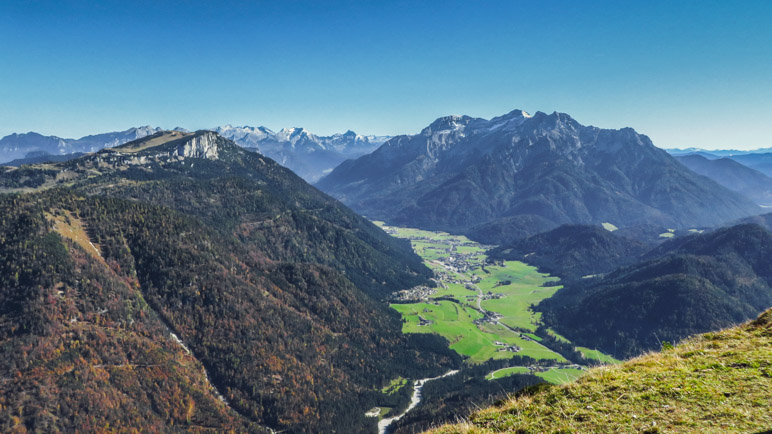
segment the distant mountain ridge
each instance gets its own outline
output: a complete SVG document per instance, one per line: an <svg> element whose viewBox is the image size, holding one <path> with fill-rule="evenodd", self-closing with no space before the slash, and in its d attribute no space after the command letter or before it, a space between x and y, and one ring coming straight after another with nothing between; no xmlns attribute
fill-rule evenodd
<svg viewBox="0 0 772 434"><path fill-rule="evenodd" d="M749 200L685 168L664 151L655 147L648 138L629 128L611 130L581 125L567 114L539 112L532 116L520 109L489 120L465 116L449 116L438 119L417 135L394 137L372 153L343 163L316 185L364 215L393 224L471 234L481 241L498 243L488 235L520 230L525 237L566 223L598 225L607 221L619 227L641 224L655 224L676 228L717 225L722 222L760 213L760 209Z"/></svg>
<svg viewBox="0 0 772 434"><path fill-rule="evenodd" d="M285 128L275 132L265 127L237 126L226 125L213 128L212 130L243 147L259 152L275 160L310 182L316 181L346 159L355 158L371 152L391 137L388 136L360 135L349 130L344 133L327 136L318 136L302 128ZM116 146L160 132L160 127L143 126L121 131L86 136L79 139L67 139L54 136L46 136L36 133L12 134L0 139L0 163L13 163L10 165L32 164L48 161L64 161L73 154L82 154ZM176 127L173 131L188 132L185 128Z"/></svg>
<svg viewBox="0 0 772 434"><path fill-rule="evenodd" d="M712 179L718 183L751 199L758 204L764 206L772 206L772 178L760 172L729 158L724 157L715 159L709 159L699 154L688 154L690 155L677 156L676 159L694 172Z"/></svg>
<svg viewBox="0 0 772 434"><path fill-rule="evenodd" d="M706 150L698 148L687 148L685 149L667 149L666 151L672 155L679 157L698 155L710 160L725 158L733 160L755 170L759 171L767 176L772 177L772 148L761 148L751 151L729 150Z"/></svg>
<svg viewBox="0 0 772 434"><path fill-rule="evenodd" d="M673 155L707 154L709 154L718 157L728 157L740 155L745 155L769 153L772 152L772 147L763 148L759 148L751 150L721 149L712 150L693 147L688 148L665 148L664 150Z"/></svg>
<svg viewBox="0 0 772 434"><path fill-rule="evenodd" d="M160 132L160 128L148 126L130 128L124 131L112 132L85 136L78 139L67 139L54 136L46 136L33 132L19 134L15 133L4 137L0 139L0 163L27 157L29 153L44 153L54 155L64 155L68 154L94 152L107 147L113 147Z"/></svg>
<svg viewBox="0 0 772 434"><path fill-rule="evenodd" d="M318 136L302 128L285 128L275 132L265 127L237 126L225 125L213 129L219 134L244 147L255 150L273 159L292 170L307 181L314 182L331 171L339 164L347 159L360 157L373 151L391 137L386 136L360 135L350 130L342 134L334 134L330 136Z"/></svg>

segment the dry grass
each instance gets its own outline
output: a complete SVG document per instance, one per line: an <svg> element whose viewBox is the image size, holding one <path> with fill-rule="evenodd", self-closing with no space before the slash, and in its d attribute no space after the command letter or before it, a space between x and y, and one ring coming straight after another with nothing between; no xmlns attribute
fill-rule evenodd
<svg viewBox="0 0 772 434"><path fill-rule="evenodd" d="M593 369L574 383L546 388L522 394L501 405L475 413L467 423L439 427L435 433L543 432L758 432L772 428L772 309L754 321L737 327L697 336L673 348L639 357L622 364Z"/></svg>
<svg viewBox="0 0 772 434"><path fill-rule="evenodd" d="M175 131L164 132L164 133L158 137L153 138L145 141L141 141L139 144L127 146L123 145L112 149L122 153L135 153L150 148L161 145L170 141L179 139L186 136L192 135L192 133L187 133Z"/></svg>
<svg viewBox="0 0 772 434"><path fill-rule="evenodd" d="M65 210L59 210L54 214L46 213L46 218L54 224L54 228L61 236L71 240L80 246L91 256L104 263L104 260L98 246L92 243L86 231L85 226L81 220L69 211Z"/></svg>

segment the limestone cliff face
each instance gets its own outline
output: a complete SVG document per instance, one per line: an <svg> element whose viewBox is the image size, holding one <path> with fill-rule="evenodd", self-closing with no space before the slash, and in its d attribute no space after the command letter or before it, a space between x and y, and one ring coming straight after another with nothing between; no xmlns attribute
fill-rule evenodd
<svg viewBox="0 0 772 434"><path fill-rule="evenodd" d="M219 140L223 140L216 133L207 131L185 135L179 138L172 136L173 140L169 140L159 145L143 149L121 148L106 149L94 155L92 160L101 166L131 166L182 161L187 158L195 158L217 160L221 156ZM158 139L163 140L163 136Z"/></svg>
<svg viewBox="0 0 772 434"><path fill-rule="evenodd" d="M179 145L176 150L176 155L189 158L203 158L215 160L219 158L219 149L217 143L217 134L213 132L208 131L201 134L194 135L191 139Z"/></svg>

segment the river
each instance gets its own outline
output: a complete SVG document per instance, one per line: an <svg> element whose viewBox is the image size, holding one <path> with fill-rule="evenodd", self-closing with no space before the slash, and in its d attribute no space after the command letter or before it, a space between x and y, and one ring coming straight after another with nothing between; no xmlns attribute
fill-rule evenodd
<svg viewBox="0 0 772 434"><path fill-rule="evenodd" d="M379 434L386 434L390 425L403 417L420 403L422 399L421 391L423 387L427 382L453 375L459 372L458 370L452 370L440 376L415 380L413 386L414 388L410 404L404 412L396 416L382 419L378 424L378 428Z"/></svg>

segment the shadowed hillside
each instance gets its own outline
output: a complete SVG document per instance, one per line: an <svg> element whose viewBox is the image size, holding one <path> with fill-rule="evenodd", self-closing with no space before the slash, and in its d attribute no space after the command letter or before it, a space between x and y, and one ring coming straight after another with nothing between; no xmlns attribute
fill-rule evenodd
<svg viewBox="0 0 772 434"><path fill-rule="evenodd" d="M543 320L567 338L580 345L598 349L618 357L628 357L660 346L663 341L676 342L689 335L729 326L752 318L772 305L772 234L758 225L746 224L697 235L676 238L659 246L645 255L640 262L617 270L603 277L572 283L535 307L544 313Z"/></svg>
<svg viewBox="0 0 772 434"><path fill-rule="evenodd" d="M619 236L599 226L575 225L564 225L559 228L499 247L489 252L490 257L494 259L515 260L523 261L536 266L541 270L565 279L576 279L585 276L610 272L622 265L634 263L642 254L648 250L648 246L640 242Z"/></svg>

